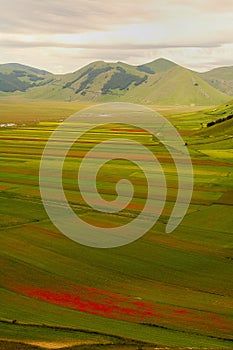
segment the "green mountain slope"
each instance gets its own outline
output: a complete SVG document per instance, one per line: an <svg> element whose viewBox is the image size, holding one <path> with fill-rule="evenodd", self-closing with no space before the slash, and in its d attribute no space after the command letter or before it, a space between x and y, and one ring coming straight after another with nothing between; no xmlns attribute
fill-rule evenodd
<svg viewBox="0 0 233 350"><path fill-rule="evenodd" d="M0 92L6 94L15 93L23 95L23 97L35 99L47 99L65 101L87 101L94 102L125 101L129 102L168 105L216 105L224 103L231 98L226 94L212 86L206 81L202 79L202 75L180 66L168 60L162 58L146 64L138 66L133 66L121 62L113 63L107 63L103 61L94 62L72 73L61 75L55 75L30 67L14 64L0 65Z"/></svg>
<svg viewBox="0 0 233 350"><path fill-rule="evenodd" d="M29 89L26 94L29 98L43 98L73 101L94 101L98 102L117 101L124 101L138 103L160 104L181 105L188 105L192 104L199 105L212 105L224 103L229 100L229 96L217 90L204 81L195 73L189 70L176 65L170 69L156 73L145 73L145 71L139 71L137 67L131 66L120 62L116 63L95 62L71 74L59 76L47 85ZM159 70L165 69L165 64L163 60Z"/></svg>
<svg viewBox="0 0 233 350"><path fill-rule="evenodd" d="M54 80L45 86L40 86L36 88L28 90L27 96L33 98L45 98L54 99L100 101L103 96L123 95L131 85L135 86L141 84L147 77L144 72L138 71L136 67L125 64L120 62L116 63L106 63L101 61L97 61L88 65L73 73L59 76Z"/></svg>
<svg viewBox="0 0 233 350"><path fill-rule="evenodd" d="M4 64L0 65L0 91L8 93L13 93L11 92L19 91L23 92L30 88L35 86L42 85L46 82L50 81L48 79L49 76L51 78L52 74L44 70L40 70L36 68L31 67L15 63L10 63L8 64Z"/></svg>
<svg viewBox="0 0 233 350"><path fill-rule="evenodd" d="M53 73L47 72L49 71L39 69L34 67L29 66L20 64L18 63L8 63L6 64L1 64L0 66L0 70L3 71L11 72L15 70L22 70L29 71L36 74L41 75L49 75Z"/></svg>
<svg viewBox="0 0 233 350"><path fill-rule="evenodd" d="M211 85L222 92L232 96L233 94L233 66L229 66L231 67L222 67L214 69L208 72L202 73L199 74L199 76Z"/></svg>
<svg viewBox="0 0 233 350"><path fill-rule="evenodd" d="M192 104L199 105L211 105L224 103L229 100L229 96L222 93L212 87L204 81L195 73L189 70L179 66L175 66L175 67L167 71L151 76L150 79L134 89L133 94L127 93L123 98L132 102L155 104L174 105L188 105Z"/></svg>
<svg viewBox="0 0 233 350"><path fill-rule="evenodd" d="M159 58L159 59L153 61L146 64L145 64L138 66L138 70L143 71L150 74L163 72L168 70L176 66L178 66L177 64L169 60L163 58Z"/></svg>

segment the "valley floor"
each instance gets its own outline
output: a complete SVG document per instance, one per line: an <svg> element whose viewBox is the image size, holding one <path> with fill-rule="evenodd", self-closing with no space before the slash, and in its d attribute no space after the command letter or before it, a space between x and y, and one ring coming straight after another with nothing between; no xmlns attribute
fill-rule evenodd
<svg viewBox="0 0 233 350"><path fill-rule="evenodd" d="M192 200L187 214L177 229L171 234L165 234L165 228L176 199L178 185L175 165L164 147L153 140L149 134L119 125L101 127L86 135L81 142L74 144L64 164L63 175L63 184L66 196L74 211L85 221L108 227L120 225L134 219L144 206L147 188L141 172L134 164L119 159L106 165L99 174L98 183L102 196L110 201L116 198L115 184L119 179L119 170L123 169L124 178L134 179L135 195L129 206L119 214L100 215L86 204L77 188L76 175L83 156L96 144L109 137L129 137L143 144L155 153L165 172L168 189L166 204L158 222L144 237L129 245L108 249L98 249L82 246L63 236L50 221L41 202L39 186L39 169L41 156L48 137L62 121L43 121L0 130L1 175L0 190L1 247L0 258L1 282L0 292L3 303L0 313L0 349L9 350L13 349L28 350L68 345L67 349L124 349L147 350L156 348L177 349L193 348L223 349L232 347L232 281L233 185L232 120L208 129L205 124L217 118L223 107L219 109L181 114L170 110L168 118L178 129L186 142L191 156L194 170L194 190ZM31 344L19 344L14 341Z"/></svg>

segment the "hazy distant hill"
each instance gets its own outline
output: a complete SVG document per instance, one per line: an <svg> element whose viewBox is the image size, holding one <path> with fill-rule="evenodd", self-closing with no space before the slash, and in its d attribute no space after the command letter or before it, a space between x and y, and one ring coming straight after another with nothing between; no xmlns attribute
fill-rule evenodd
<svg viewBox="0 0 233 350"><path fill-rule="evenodd" d="M61 75L54 75L48 72L29 67L16 64L0 65L0 91L7 93L18 92L29 98L37 98L70 101L94 101L98 102L117 101L125 101L137 103L181 105L187 105L191 104L200 105L215 105L224 103L230 99L229 95L219 90L218 86L214 87L208 80L207 73L196 73L188 69L182 67L173 62L162 58L146 64L138 66L134 66L120 62L114 63L108 63L101 61L94 62L72 73ZM222 73L218 73L220 77Z"/></svg>
<svg viewBox="0 0 233 350"><path fill-rule="evenodd" d="M208 72L202 73L199 76L211 85L222 92L232 96L233 94L233 66L229 66L231 67L222 67L214 69Z"/></svg>

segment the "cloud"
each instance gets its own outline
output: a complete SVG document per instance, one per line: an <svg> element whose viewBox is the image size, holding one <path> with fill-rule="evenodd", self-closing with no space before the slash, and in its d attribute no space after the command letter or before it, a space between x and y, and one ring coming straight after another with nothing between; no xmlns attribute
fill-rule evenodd
<svg viewBox="0 0 233 350"><path fill-rule="evenodd" d="M25 49L13 48L5 50L1 50L1 59L2 63L13 62L18 62L26 65L30 65L38 68L45 69L54 73L66 73L78 70L80 68L94 61L99 60L115 62L120 61L136 65L139 65L153 60L162 57L169 59L185 67L198 71L206 71L219 66L228 65L233 66L233 46L228 45L224 45L220 47L210 48L190 48L186 47L180 48L159 48L140 50L123 50L111 49L107 50L93 49L67 49L65 50L61 48L40 48L36 47L28 49L26 56L25 53Z"/></svg>
<svg viewBox="0 0 233 350"><path fill-rule="evenodd" d="M151 12L147 10L153 5L153 0L136 1L132 4L132 0L120 0L116 1L111 0L107 1L101 0L68 0L64 1L60 0L48 0L44 1L32 0L10 0L6 1L1 0L4 10L1 14L0 31L7 33L25 33L29 34L42 33L78 33L99 30L104 30L117 24L132 23L137 23L148 20L151 16Z"/></svg>
<svg viewBox="0 0 233 350"><path fill-rule="evenodd" d="M199 0L195 2L195 5L202 11L207 11L210 13L229 13L233 11L233 4L232 0L220 0L222 1L216 0L208 0L202 1L204 0Z"/></svg>
<svg viewBox="0 0 233 350"><path fill-rule="evenodd" d="M138 64L163 56L183 65L188 64L190 68L200 69L212 67L223 62L230 62L232 58L233 6L232 0L163 0L117 0L48 0L44 1L32 0L0 0L2 10L0 16L0 32L1 62L17 61L53 71L65 71L74 70L94 60L122 60L129 63Z"/></svg>
<svg viewBox="0 0 233 350"><path fill-rule="evenodd" d="M186 13L195 14L199 14L204 12L209 15L213 13L229 13L233 11L233 4L232 0L196 0L195 1L191 0L168 0L164 3L166 4L165 6L174 8L185 11Z"/></svg>
<svg viewBox="0 0 233 350"><path fill-rule="evenodd" d="M186 17L191 27L199 20L197 16L203 15L207 18L211 17L211 14L230 13L233 11L233 4L232 0L174 0L146 0L142 1L136 0L65 0L48 0L44 1L32 0L0 0L0 4L2 9L0 17L0 31L3 33L22 33L31 35L45 33L49 34L64 33L81 33L93 31L104 31L115 26L126 24L156 22L168 22L179 18L181 24Z"/></svg>
<svg viewBox="0 0 233 350"><path fill-rule="evenodd" d="M10 47L19 48L50 48L78 49L97 50L113 50L111 49L124 51L131 50L147 50L167 48L197 47L202 47L206 48L211 47L219 47L224 43L214 42L216 41L210 42L198 43L192 42L188 43L188 42L169 42L162 44L163 43L158 44L148 43L143 44L131 43L110 43L102 44L104 43L97 44L91 43L87 44L83 43L70 43L51 41L32 41L10 40L0 40L0 47L5 47L12 48Z"/></svg>

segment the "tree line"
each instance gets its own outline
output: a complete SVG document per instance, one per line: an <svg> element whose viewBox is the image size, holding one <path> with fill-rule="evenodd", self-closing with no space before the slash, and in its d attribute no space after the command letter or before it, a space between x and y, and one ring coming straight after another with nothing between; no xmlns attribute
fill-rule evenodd
<svg viewBox="0 0 233 350"><path fill-rule="evenodd" d="M216 124L218 124L231 119L233 118L233 114L231 114L224 118L220 118L215 121L210 121L212 122L207 123L207 127L210 127Z"/></svg>

